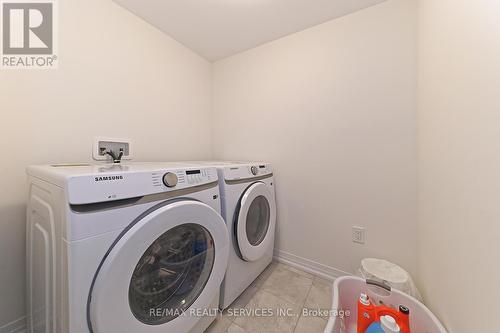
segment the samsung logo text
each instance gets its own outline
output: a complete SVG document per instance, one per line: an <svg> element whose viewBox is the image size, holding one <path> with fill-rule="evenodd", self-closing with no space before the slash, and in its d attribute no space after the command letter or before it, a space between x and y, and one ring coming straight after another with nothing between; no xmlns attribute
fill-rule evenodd
<svg viewBox="0 0 500 333"><path fill-rule="evenodd" d="M120 175L117 176L105 176L95 177L95 182L108 181L116 181L125 179Z"/></svg>

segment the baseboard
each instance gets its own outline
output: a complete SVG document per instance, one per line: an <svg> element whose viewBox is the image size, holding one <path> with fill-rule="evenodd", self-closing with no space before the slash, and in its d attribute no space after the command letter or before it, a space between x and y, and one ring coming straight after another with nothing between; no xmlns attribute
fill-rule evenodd
<svg viewBox="0 0 500 333"><path fill-rule="evenodd" d="M18 333L25 332L27 327L26 326L26 317L22 317L10 323L4 325L0 327L0 333Z"/></svg>
<svg viewBox="0 0 500 333"><path fill-rule="evenodd" d="M275 250L274 255L275 260L284 263L302 270L312 274L332 281L339 277L353 274L316 262L312 260L297 256L293 254L280 250Z"/></svg>

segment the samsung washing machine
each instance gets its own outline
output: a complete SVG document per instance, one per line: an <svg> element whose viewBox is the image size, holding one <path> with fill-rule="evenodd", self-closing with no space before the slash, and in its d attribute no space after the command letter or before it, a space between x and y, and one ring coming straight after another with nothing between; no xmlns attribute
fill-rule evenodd
<svg viewBox="0 0 500 333"><path fill-rule="evenodd" d="M249 162L219 162L197 162L201 165L217 167L218 173L220 190L221 194L222 214L226 222L231 241L227 271L221 289L220 308L225 309L259 276L272 261L273 257L276 219L276 209L273 170L271 165L267 163Z"/></svg>
<svg viewBox="0 0 500 333"><path fill-rule="evenodd" d="M58 165L29 167L29 199L27 213L28 333L99 333L132 332L136 333L203 332L216 315L219 301L220 286L226 270L229 252L229 238L227 228L220 214L220 200L216 169L208 167L184 167L177 164L126 164L122 165Z"/></svg>

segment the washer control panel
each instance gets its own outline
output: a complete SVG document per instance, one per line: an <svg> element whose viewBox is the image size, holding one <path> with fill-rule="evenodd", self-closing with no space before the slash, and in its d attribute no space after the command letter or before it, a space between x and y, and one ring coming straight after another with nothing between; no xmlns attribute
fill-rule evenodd
<svg viewBox="0 0 500 333"><path fill-rule="evenodd" d="M174 190L179 189L202 185L216 181L217 181L217 174L215 169L211 168L204 168L200 169L176 170L165 172L156 172L152 174L153 185L156 187L162 187L165 189L170 189Z"/></svg>
<svg viewBox="0 0 500 333"><path fill-rule="evenodd" d="M218 179L216 167L182 166L173 165L163 168L161 164L156 165L150 164L132 164L103 169L102 166L79 167L75 172L71 169L56 169L50 166L37 168L42 172L51 173L58 177L64 177L68 195L69 204L77 205L118 200L180 190L210 184L215 184Z"/></svg>

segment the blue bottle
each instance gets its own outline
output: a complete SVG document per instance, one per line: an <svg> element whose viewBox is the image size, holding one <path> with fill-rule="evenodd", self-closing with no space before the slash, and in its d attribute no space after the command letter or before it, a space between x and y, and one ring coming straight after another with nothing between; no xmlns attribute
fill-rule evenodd
<svg viewBox="0 0 500 333"><path fill-rule="evenodd" d="M382 328L379 322L375 322L371 324L365 332L366 333L385 333Z"/></svg>

